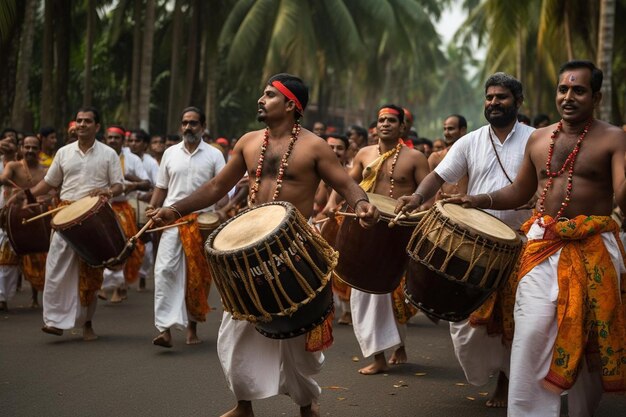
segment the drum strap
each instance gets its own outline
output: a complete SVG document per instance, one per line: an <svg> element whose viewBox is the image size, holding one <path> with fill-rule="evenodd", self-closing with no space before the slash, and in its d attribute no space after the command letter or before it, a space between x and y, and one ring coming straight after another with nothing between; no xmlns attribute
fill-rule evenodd
<svg viewBox="0 0 626 417"><path fill-rule="evenodd" d="M489 134L489 138L491 143L498 162L502 170L508 181L512 184L513 182L507 173L500 159L493 140L491 132L491 128L490 126L488 130Z"/></svg>

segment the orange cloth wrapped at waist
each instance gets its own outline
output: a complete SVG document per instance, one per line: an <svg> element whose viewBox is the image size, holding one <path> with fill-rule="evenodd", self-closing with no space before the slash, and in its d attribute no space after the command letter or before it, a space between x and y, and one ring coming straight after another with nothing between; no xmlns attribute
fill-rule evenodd
<svg viewBox="0 0 626 417"><path fill-rule="evenodd" d="M33 253L20 256L21 269L25 279L30 282L31 286L37 291L43 291L45 282L45 270L46 266L47 252L43 252L41 253Z"/></svg>
<svg viewBox="0 0 626 417"><path fill-rule="evenodd" d="M210 309L208 303L208 299L212 278L208 262L204 254L203 241L197 221L198 213L192 213L180 219L175 223L182 223L190 220L190 222L178 227L179 234L186 260L186 289L185 300L188 313L193 321L206 321L206 316Z"/></svg>
<svg viewBox="0 0 626 417"><path fill-rule="evenodd" d="M17 255L13 249L7 237L4 241L0 247L0 265L5 266L15 266L19 264L19 260Z"/></svg>
<svg viewBox="0 0 626 417"><path fill-rule="evenodd" d="M610 216L580 216L572 219L555 222L546 228L543 239L531 240L527 242L516 279L512 281L503 305L512 317L516 290L521 279L532 269L560 250L557 276L559 292L557 302L557 332L550 369L544 380L546 387L555 391L570 389L576 380L580 363L585 353L600 361L603 388L607 391L626 391L626 310L623 300L626 293L626 277L619 277L601 235L608 232L614 234L623 259L626 259L623 247L618 235L619 227ZM535 214L522 228L526 233L539 218ZM511 338L514 330L513 326L505 326L505 337ZM549 224L553 220L548 216L544 216L544 224Z"/></svg>
<svg viewBox="0 0 626 417"><path fill-rule="evenodd" d="M91 304L95 298L97 291L101 288L103 280L103 274L104 268L94 268L90 266L81 258L79 258L79 295L82 306L87 306ZM59 207L70 205L73 201L63 200L59 203Z"/></svg>
<svg viewBox="0 0 626 417"><path fill-rule="evenodd" d="M135 221L136 217L134 208L126 201L121 201L117 202L112 202L111 205L117 217L126 238L129 239L138 232L137 226ZM139 273L143 260L145 249L144 244L141 240L137 240L134 248L124 266L124 275L126 283L133 283L138 279Z"/></svg>

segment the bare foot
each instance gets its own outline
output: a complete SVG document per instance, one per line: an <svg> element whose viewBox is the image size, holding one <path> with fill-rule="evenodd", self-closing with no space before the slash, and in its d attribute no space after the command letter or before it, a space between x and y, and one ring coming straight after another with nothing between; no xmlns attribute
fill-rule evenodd
<svg viewBox="0 0 626 417"><path fill-rule="evenodd" d="M107 295L105 291L101 289L100 288L97 295L99 299L107 301Z"/></svg>
<svg viewBox="0 0 626 417"><path fill-rule="evenodd" d="M319 405L315 402L313 402L313 403L309 405L304 407L300 407L300 413L301 417L318 417L320 416L319 411Z"/></svg>
<svg viewBox="0 0 626 417"><path fill-rule="evenodd" d="M161 332L157 337L153 339L153 343L154 345L163 347L170 348L173 346L171 339L171 336L169 328L168 330Z"/></svg>
<svg viewBox="0 0 626 417"><path fill-rule="evenodd" d="M197 322L193 321L189 321L187 328L186 344L189 345L193 345L202 343L202 341L198 338L197 333Z"/></svg>
<svg viewBox="0 0 626 417"><path fill-rule="evenodd" d="M372 375L380 373L388 370L389 368L386 362L384 353L380 353L375 355L373 363L365 367L358 370L359 373L363 375Z"/></svg>
<svg viewBox="0 0 626 417"><path fill-rule="evenodd" d="M231 410L221 416L222 417L254 417L254 415L252 407L252 403L249 401L238 401L237 406Z"/></svg>
<svg viewBox="0 0 626 417"><path fill-rule="evenodd" d="M58 336L60 336L63 334L63 330L52 326L50 326L44 325L41 330L46 333Z"/></svg>
<svg viewBox="0 0 626 417"><path fill-rule="evenodd" d="M138 292L142 292L146 291L146 281L145 277L140 277L139 281L139 285L137 290Z"/></svg>
<svg viewBox="0 0 626 417"><path fill-rule="evenodd" d="M505 374L501 370L499 373L497 385L494 393L490 399L486 402L486 406L492 408L503 408L507 407L508 387L509 381Z"/></svg>
<svg viewBox="0 0 626 417"><path fill-rule="evenodd" d="M128 293L126 284L124 284L120 287L119 292L119 294L122 300L126 300L128 298L127 293Z"/></svg>
<svg viewBox="0 0 626 417"><path fill-rule="evenodd" d="M93 341L98 339L98 337L93 330L92 323L91 321L86 321L83 327L83 340L86 341Z"/></svg>
<svg viewBox="0 0 626 417"><path fill-rule="evenodd" d="M396 349L390 358L388 362L391 365L395 365L405 363L407 362L407 354L404 346L402 345Z"/></svg>
<svg viewBox="0 0 626 417"><path fill-rule="evenodd" d="M344 312L342 316L338 320L338 324L351 325L352 325L352 319L351 312Z"/></svg>
<svg viewBox="0 0 626 417"><path fill-rule="evenodd" d="M30 308L36 309L34 308L39 308L38 297L38 291L33 288L31 288L31 303Z"/></svg>
<svg viewBox="0 0 626 417"><path fill-rule="evenodd" d="M112 294L110 301L112 303L119 303L123 300L122 299L119 288L115 288Z"/></svg>

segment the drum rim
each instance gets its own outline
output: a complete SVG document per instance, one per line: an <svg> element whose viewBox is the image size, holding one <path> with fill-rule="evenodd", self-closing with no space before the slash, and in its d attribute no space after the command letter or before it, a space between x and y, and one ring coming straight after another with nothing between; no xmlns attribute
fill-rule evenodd
<svg viewBox="0 0 626 417"><path fill-rule="evenodd" d="M219 215L214 211L206 211L198 213L198 218L196 221L200 229L209 230L215 229L219 224L220 220ZM204 223L200 221L200 216L204 214L213 214L217 220L213 223Z"/></svg>
<svg viewBox="0 0 626 417"><path fill-rule="evenodd" d="M286 201L272 201L248 208L218 226L209 236L204 245L205 252L213 256L227 256L244 253L262 244L266 243L267 239L275 235L277 231L282 229L288 219L296 217L295 212L297 209L294 205ZM272 205L278 205L283 206L286 210L286 215L278 225L268 233L265 237L245 246L234 249L222 250L215 249L213 246L214 241L217 236L225 227L236 219L255 209Z"/></svg>
<svg viewBox="0 0 626 417"><path fill-rule="evenodd" d="M72 227L83 222L84 220L100 210L103 206L108 205L112 209L106 198L101 196L97 199L96 204L86 211L81 215L77 217L73 220L68 222L58 224L54 222L54 220L58 214L64 210L59 211L51 220L51 227L56 230L64 230ZM85 196L80 199L75 201L65 207L69 207L73 204L87 198L91 198L91 196Z"/></svg>
<svg viewBox="0 0 626 417"><path fill-rule="evenodd" d="M474 227L462 222L459 220L446 215L442 210L443 206L451 203L444 204L442 201L437 201L431 210L434 209L441 214L445 216L449 223L465 228L467 233L471 234L472 236L476 236L484 240L507 246L516 246L520 244L522 239L520 234L494 215L478 208L473 209L477 210L494 219L508 228L515 234L515 239L507 239L489 234L477 229ZM424 219L429 216L427 214Z"/></svg>

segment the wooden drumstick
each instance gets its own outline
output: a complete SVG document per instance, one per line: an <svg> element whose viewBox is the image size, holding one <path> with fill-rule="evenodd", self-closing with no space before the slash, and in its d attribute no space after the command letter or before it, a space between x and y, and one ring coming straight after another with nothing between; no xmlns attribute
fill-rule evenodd
<svg viewBox="0 0 626 417"><path fill-rule="evenodd" d="M145 233L150 233L167 229L184 225L192 222L194 220L187 220L187 221L176 223L152 229L146 230Z"/></svg>
<svg viewBox="0 0 626 417"><path fill-rule="evenodd" d="M407 214L403 211L400 211L396 216L396 217L389 222L388 225L389 228L393 228L401 217Z"/></svg>
<svg viewBox="0 0 626 417"><path fill-rule="evenodd" d="M327 218L318 219L320 220L316 220L312 223L315 225L322 224L328 221L329 219L330 221L330 217L325 217Z"/></svg>
<svg viewBox="0 0 626 417"><path fill-rule="evenodd" d="M336 215L342 215L348 217L357 217L356 213L344 212L338 211L337 210Z"/></svg>
<svg viewBox="0 0 626 417"><path fill-rule="evenodd" d="M39 219L55 213L62 210L68 206L61 206L63 207L58 207L56 208L40 214L36 216L32 217L28 219L23 219L21 224L25 224Z"/></svg>
<svg viewBox="0 0 626 417"><path fill-rule="evenodd" d="M154 220L152 219L150 219L138 232L137 234L131 237L131 240L135 241L139 239L143 233L144 233L154 224Z"/></svg>

